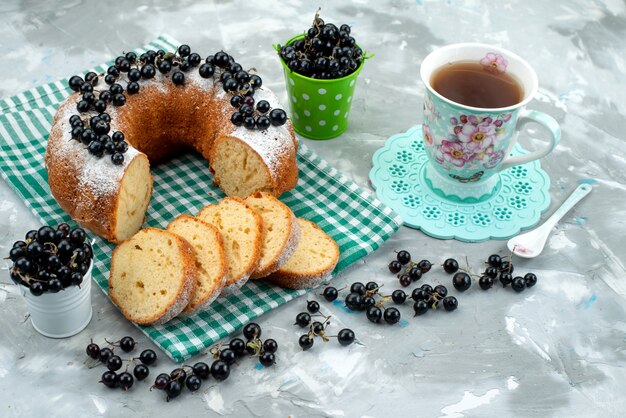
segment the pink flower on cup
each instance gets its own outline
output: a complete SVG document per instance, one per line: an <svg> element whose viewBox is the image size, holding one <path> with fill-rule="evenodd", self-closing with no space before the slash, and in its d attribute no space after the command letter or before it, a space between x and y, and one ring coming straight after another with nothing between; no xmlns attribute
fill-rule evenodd
<svg viewBox="0 0 626 418"><path fill-rule="evenodd" d="M486 149L494 143L496 132L496 128L494 124L486 122L488 120L484 120L479 123L468 123L463 125L461 131L457 134L457 138L463 143L464 143L467 149L473 153Z"/></svg>
<svg viewBox="0 0 626 418"><path fill-rule="evenodd" d="M479 61L480 63L486 70L494 72L503 73L505 72L508 65L508 61L503 57L501 55L490 52L485 55L485 57Z"/></svg>
<svg viewBox="0 0 626 418"><path fill-rule="evenodd" d="M467 161L471 159L472 156L466 152L462 143L443 140L441 145L438 150L436 156L440 163L450 163L457 167L463 167Z"/></svg>
<svg viewBox="0 0 626 418"><path fill-rule="evenodd" d="M427 124L423 124L422 126L423 130L423 134L424 142L429 146L433 144L433 140L431 132L429 127Z"/></svg>

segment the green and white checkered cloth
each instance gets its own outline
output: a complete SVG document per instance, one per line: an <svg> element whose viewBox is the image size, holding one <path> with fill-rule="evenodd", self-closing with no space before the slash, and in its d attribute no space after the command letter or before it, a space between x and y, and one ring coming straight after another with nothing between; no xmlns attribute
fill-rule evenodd
<svg viewBox="0 0 626 418"><path fill-rule="evenodd" d="M377 248L398 229L401 222L395 213L356 185L301 144L298 152L299 180L296 188L282 195L280 199L292 209L297 216L314 221L339 244L341 255L335 275ZM67 86L67 80L60 80L0 101L0 134L1 140L0 167L2 177L17 193L43 224L55 224L72 221L56 202L50 191L44 166L44 155L52 120L58 106L71 92ZM209 310L184 319L177 318L161 326L139 328L176 361L181 362L198 353L260 315L306 292L283 289L258 281L249 281L239 292L227 297L218 298ZM195 214L207 204L216 203L224 197L223 193L212 185L212 179L205 160L196 155L189 154L153 168L155 188L147 214L146 225L163 228L180 213ZM93 277L102 290L107 293L110 258L114 245L95 236ZM162 36L142 49L134 50L139 54L148 49L175 51L177 42L166 36ZM104 72L110 63L96 68L96 72Z"/></svg>

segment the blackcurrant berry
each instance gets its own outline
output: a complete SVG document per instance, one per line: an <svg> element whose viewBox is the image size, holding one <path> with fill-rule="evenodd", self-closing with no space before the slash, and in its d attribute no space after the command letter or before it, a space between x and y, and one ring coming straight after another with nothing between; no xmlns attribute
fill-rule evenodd
<svg viewBox="0 0 626 418"><path fill-rule="evenodd" d="M471 284L471 279L469 275L467 273L463 272L457 272L453 277L453 284L455 288L456 289L462 292L467 290L470 288Z"/></svg>
<svg viewBox="0 0 626 418"><path fill-rule="evenodd" d="M271 125L271 123L268 117L263 115L256 117L255 122L256 127L260 130L264 130L268 129Z"/></svg>
<svg viewBox="0 0 626 418"><path fill-rule="evenodd" d="M307 304L307 310L311 313L315 313L319 312L320 306L318 302L316 301L308 301Z"/></svg>
<svg viewBox="0 0 626 418"><path fill-rule="evenodd" d="M525 289L526 285L524 278L520 276L518 276L513 279L511 283L511 287L517 292L521 292Z"/></svg>
<svg viewBox="0 0 626 418"><path fill-rule="evenodd" d="M491 266L487 268L486 268L484 274L483 272L484 275L495 279L498 275L499 273L499 269L495 267Z"/></svg>
<svg viewBox="0 0 626 418"><path fill-rule="evenodd" d="M170 378L173 380L181 382L181 383L185 381L187 375L186 371L182 368L176 368L170 372Z"/></svg>
<svg viewBox="0 0 626 418"><path fill-rule="evenodd" d="M236 356L235 352L228 348L224 348L220 352L219 358L230 366L230 365L234 364L236 360Z"/></svg>
<svg viewBox="0 0 626 418"><path fill-rule="evenodd" d="M524 276L524 280L527 288L528 287L529 288L534 286L537 282L537 276L533 273L528 273Z"/></svg>
<svg viewBox="0 0 626 418"><path fill-rule="evenodd" d="M356 293L360 295L365 295L366 291L366 289L362 282L353 282L350 288L350 292L352 293Z"/></svg>
<svg viewBox="0 0 626 418"><path fill-rule="evenodd" d="M149 373L149 369L146 365L142 364L139 364L134 367L133 372L134 377L139 381L141 381L148 377Z"/></svg>
<svg viewBox="0 0 626 418"><path fill-rule="evenodd" d="M360 310L360 309L362 305L362 297L360 294L356 293L351 293L346 296L345 300L345 304L347 308L354 311L355 310Z"/></svg>
<svg viewBox="0 0 626 418"><path fill-rule="evenodd" d="M271 107L269 102L265 100L261 100L257 103L256 107L257 111L262 114L268 113Z"/></svg>
<svg viewBox="0 0 626 418"><path fill-rule="evenodd" d="M139 92L140 88L140 87L139 83L135 82L129 82L127 86L127 92L130 94L136 94Z"/></svg>
<svg viewBox="0 0 626 418"><path fill-rule="evenodd" d="M503 273L508 273L512 274L514 270L514 268L513 264L508 261L502 261L500 268L500 272Z"/></svg>
<svg viewBox="0 0 626 418"><path fill-rule="evenodd" d="M286 112L282 109L273 109L270 113L270 121L272 125L277 126L281 126L285 124L287 120L287 116Z"/></svg>
<svg viewBox="0 0 626 418"><path fill-rule="evenodd" d="M376 306L370 306L366 311L366 316L368 320L374 323L378 323L381 321L382 317L382 312L380 308Z"/></svg>
<svg viewBox="0 0 626 418"><path fill-rule="evenodd" d="M112 355L107 361L106 364L107 368L112 371L116 371L120 369L122 366L122 361L120 357L116 355Z"/></svg>
<svg viewBox="0 0 626 418"><path fill-rule="evenodd" d="M191 54L191 50L189 46L190 45L185 44L178 46L178 53L181 57L185 57Z"/></svg>
<svg viewBox="0 0 626 418"><path fill-rule="evenodd" d="M355 335L353 331L350 329L345 328L339 331L337 335L338 341L342 346L347 346L353 343L355 339ZM396 309L394 308L387 308L390 309ZM398 313L398 318L399 316L399 311Z"/></svg>
<svg viewBox="0 0 626 418"><path fill-rule="evenodd" d="M144 349L140 354L139 358L141 362L142 363L149 366L154 364L157 360L157 356L153 349Z"/></svg>
<svg viewBox="0 0 626 418"><path fill-rule="evenodd" d="M230 366L222 360L217 360L212 363L211 368L211 374L216 381L222 381L228 378L230 374Z"/></svg>
<svg viewBox="0 0 626 418"><path fill-rule="evenodd" d="M406 274L402 274L399 278L399 282L402 287L407 287L411 284L411 280L409 276Z"/></svg>
<svg viewBox="0 0 626 418"><path fill-rule="evenodd" d="M259 358L260 363L265 367L269 367L275 364L275 355L272 353L268 352L264 352Z"/></svg>
<svg viewBox="0 0 626 418"><path fill-rule="evenodd" d="M103 363L107 363L109 359L110 358L114 355L112 350L109 348L105 347L100 350L99 360Z"/></svg>
<svg viewBox="0 0 626 418"><path fill-rule="evenodd" d="M320 335L322 334L324 330L324 326L321 322L317 321L316 321L311 324L310 328L314 335Z"/></svg>
<svg viewBox="0 0 626 418"><path fill-rule="evenodd" d="M388 267L390 271L390 272L395 274L399 272L402 268L402 264L398 261L396 260L394 260L389 263Z"/></svg>
<svg viewBox="0 0 626 418"><path fill-rule="evenodd" d="M120 165L123 164L124 160L124 156L122 153L116 152L111 155L111 159L112 163L116 165Z"/></svg>
<svg viewBox="0 0 626 418"><path fill-rule="evenodd" d="M420 288L417 288L412 291L411 297L414 301L423 300L427 300L432 297L432 294Z"/></svg>
<svg viewBox="0 0 626 418"><path fill-rule="evenodd" d="M243 329L243 333L244 337L248 340L252 340L258 338L260 338L262 333L261 327L256 323L248 323Z"/></svg>
<svg viewBox="0 0 626 418"><path fill-rule="evenodd" d="M248 129L254 129L256 125L256 121L254 117L252 116L245 116L243 122L244 127L245 127Z"/></svg>
<svg viewBox="0 0 626 418"><path fill-rule="evenodd" d="M399 310L393 307L389 307L384 310L383 319L389 324L394 324L400 321L401 316Z"/></svg>
<svg viewBox="0 0 626 418"><path fill-rule="evenodd" d="M446 287L442 285L437 285L433 290L434 293L436 293L442 298L446 296L448 292Z"/></svg>
<svg viewBox="0 0 626 418"><path fill-rule="evenodd" d="M413 304L414 316L419 316L424 314L428 311L429 307L427 303L423 300L418 300Z"/></svg>
<svg viewBox="0 0 626 418"><path fill-rule="evenodd" d="M126 336L121 339L119 345L120 343L120 348L125 352L130 352L134 349L135 345L135 342L133 338L129 336Z"/></svg>
<svg viewBox="0 0 626 418"><path fill-rule="evenodd" d="M375 305L376 302L374 298L370 296L364 296L362 300L362 307L366 309L367 308Z"/></svg>
<svg viewBox="0 0 626 418"><path fill-rule="evenodd" d="M394 303L398 304L402 304L405 302L406 298L406 293L402 290L398 289L393 291L391 296Z"/></svg>
<svg viewBox="0 0 626 418"><path fill-rule="evenodd" d="M253 87L257 89L261 87L262 85L262 81L261 77L255 74L250 77L250 83Z"/></svg>
<svg viewBox="0 0 626 418"><path fill-rule="evenodd" d="M46 286L41 282L31 282L29 288L30 293L34 296L39 296L43 294L46 290Z"/></svg>
<svg viewBox="0 0 626 418"><path fill-rule="evenodd" d="M421 269L417 266L412 266L408 273L409 278L413 281L417 281L422 278L422 273Z"/></svg>
<svg viewBox="0 0 626 418"><path fill-rule="evenodd" d="M211 64L205 63L206 64L202 64L199 68L199 73L202 78L208 78L213 76L215 70L213 66Z"/></svg>
<svg viewBox="0 0 626 418"><path fill-rule="evenodd" d="M208 365L206 363L202 362L198 362L192 366L193 372L195 375L204 380L208 379L210 375L210 369ZM243 343L242 339L240 341Z"/></svg>
<svg viewBox="0 0 626 418"><path fill-rule="evenodd" d="M100 354L100 349L98 345L92 342L87 346L86 351L87 355L92 358L94 359L98 359Z"/></svg>
<svg viewBox="0 0 626 418"><path fill-rule="evenodd" d="M63 289L63 285L61 280L57 278L53 278L51 279L50 279L47 286L48 286L48 291L51 293L56 293Z"/></svg>
<svg viewBox="0 0 626 418"><path fill-rule="evenodd" d="M325 288L322 294L327 301L331 302L337 299L338 295L338 290L334 287L330 286Z"/></svg>
<svg viewBox="0 0 626 418"><path fill-rule="evenodd" d="M184 85L185 81L185 77L183 72L179 71L175 71L172 75L172 80L175 85Z"/></svg>
<svg viewBox="0 0 626 418"><path fill-rule="evenodd" d="M113 97L112 101L115 106L121 106L125 105L126 101L126 97L122 94L114 94Z"/></svg>
<svg viewBox="0 0 626 418"><path fill-rule="evenodd" d="M74 76L70 77L68 84L71 89L76 92L78 92L79 91L81 86L84 82L84 80L79 76Z"/></svg>
<svg viewBox="0 0 626 418"><path fill-rule="evenodd" d="M156 70L154 66L151 64L145 64L141 69L141 76L145 79L149 79L153 78L156 74Z"/></svg>
<svg viewBox="0 0 626 418"><path fill-rule="evenodd" d="M299 337L299 346L305 351L309 349L313 346L313 338L308 335L309 334L304 334Z"/></svg>
<svg viewBox="0 0 626 418"><path fill-rule="evenodd" d="M426 260L421 260L417 265L423 273L425 273L429 271L431 269L432 265L430 261Z"/></svg>
<svg viewBox="0 0 626 418"><path fill-rule="evenodd" d="M513 279L513 278L512 274L508 273L501 273L499 279L503 286L504 287L512 283Z"/></svg>
<svg viewBox="0 0 626 418"><path fill-rule="evenodd" d="M459 264L456 260L452 258L449 258L444 261L443 266L444 271L449 274L455 273L459 268Z"/></svg>
<svg viewBox="0 0 626 418"><path fill-rule="evenodd" d="M228 345L229 348L239 357L243 356L246 350L246 343L240 338L233 338Z"/></svg>
<svg viewBox="0 0 626 418"><path fill-rule="evenodd" d="M266 353L276 353L278 346L277 342L273 339L268 339L263 342L263 351Z"/></svg>
<svg viewBox="0 0 626 418"><path fill-rule="evenodd" d="M479 280L479 285L481 289L486 290L490 289L493 286L494 280L492 277L486 276L481 276Z"/></svg>
<svg viewBox="0 0 626 418"><path fill-rule="evenodd" d="M309 313L305 312L300 312L296 317L296 321L294 325L298 325L301 327L305 327L309 326L311 321L311 317Z"/></svg>
<svg viewBox="0 0 626 418"><path fill-rule="evenodd" d="M500 256L496 254L493 254L489 256L487 262L490 266L498 268L501 266L502 260Z"/></svg>
<svg viewBox="0 0 626 418"><path fill-rule="evenodd" d="M458 300L453 296L448 296L444 298L442 302L443 302L444 309L447 311L453 311L457 309L458 305Z"/></svg>
<svg viewBox="0 0 626 418"><path fill-rule="evenodd" d="M101 378L100 383L102 383L107 387L112 388L116 388L119 384L119 382L118 377L116 373L112 371L107 371L102 374Z"/></svg>
<svg viewBox="0 0 626 418"><path fill-rule="evenodd" d="M199 390L201 386L202 382L200 378L198 376L194 375L189 375L191 376L188 376L185 382L185 386L192 392Z"/></svg>
<svg viewBox="0 0 626 418"><path fill-rule="evenodd" d="M402 250L397 253L397 261L398 261L403 265L408 264L411 260L411 256L409 252L404 250Z"/></svg>
<svg viewBox="0 0 626 418"><path fill-rule="evenodd" d="M182 391L182 384L179 382L175 380L171 380L165 385L164 389L167 395L167 401L169 402L170 399L173 399L180 395Z"/></svg>

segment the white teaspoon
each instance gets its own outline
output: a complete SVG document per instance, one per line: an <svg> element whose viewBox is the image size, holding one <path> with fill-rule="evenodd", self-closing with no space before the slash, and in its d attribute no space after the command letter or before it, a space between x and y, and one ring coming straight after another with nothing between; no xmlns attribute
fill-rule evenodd
<svg viewBox="0 0 626 418"><path fill-rule="evenodd" d="M592 191L592 187L590 184L580 184L560 207L540 226L533 230L510 239L507 244L508 248L516 255L523 258L534 258L541 254L549 236L553 228L564 215L583 198Z"/></svg>

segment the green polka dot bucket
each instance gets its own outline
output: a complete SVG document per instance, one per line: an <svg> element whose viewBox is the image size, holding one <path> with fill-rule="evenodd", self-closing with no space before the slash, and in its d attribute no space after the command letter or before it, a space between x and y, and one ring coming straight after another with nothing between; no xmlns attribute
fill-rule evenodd
<svg viewBox="0 0 626 418"><path fill-rule="evenodd" d="M295 130L300 135L310 139L319 140L331 139L340 135L348 128L349 116L357 79L367 57L367 55L356 70L351 74L343 78L327 80L315 79L298 74L290 70L285 62L280 58L283 69L289 99L291 120ZM287 41L288 45L305 36L299 35ZM276 46L277 51L280 51L280 47Z"/></svg>

